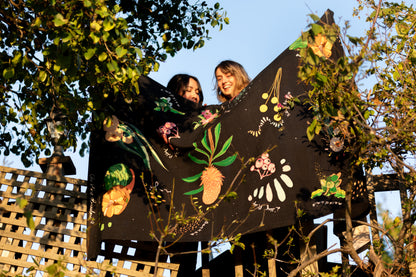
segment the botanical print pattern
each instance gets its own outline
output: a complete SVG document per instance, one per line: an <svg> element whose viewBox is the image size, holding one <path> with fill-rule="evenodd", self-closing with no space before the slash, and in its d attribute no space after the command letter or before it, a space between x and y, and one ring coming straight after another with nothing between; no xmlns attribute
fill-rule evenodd
<svg viewBox="0 0 416 277"><path fill-rule="evenodd" d="M288 188L293 188L293 182L288 174L291 170L291 166L287 164L285 159L280 159L281 173L278 177L274 178L272 184L269 182L265 185L262 184L254 189L252 194L249 195L248 200L250 202L258 200L266 199L266 201L270 203L277 198L280 202L284 202L286 199L286 194L284 189L282 183ZM275 164L270 161L268 153L263 153L260 158L257 159L255 165L252 166L250 170L253 171L257 171L260 175L260 180L267 176L270 176L276 172ZM273 187L276 195L274 198Z"/></svg>
<svg viewBox="0 0 416 277"><path fill-rule="evenodd" d="M261 180L265 177L269 176L275 172L276 168L275 164L271 162L270 158L268 153L264 153L256 160L255 164L251 166L250 171L256 171L258 172L260 176L260 180Z"/></svg>
<svg viewBox="0 0 416 277"><path fill-rule="evenodd" d="M173 105L171 102L171 98L169 97L161 97L159 100L155 101L156 106L154 109L155 111L170 112L177 114L183 115L186 114L177 110L172 107Z"/></svg>
<svg viewBox="0 0 416 277"><path fill-rule="evenodd" d="M320 180L321 186L321 188L317 190L312 192L311 197L311 199L313 199L320 196L326 196L328 197L333 196L336 198L345 198L345 192L340 186L342 181L341 176L341 172L340 172L336 174L333 174L325 178Z"/></svg>
<svg viewBox="0 0 416 277"><path fill-rule="evenodd" d="M140 131L134 126L130 124L119 121L117 117L113 115L111 118L109 117L104 120L103 124L103 128L106 133L104 138L108 141L117 143L119 147L140 157L144 163L147 169L151 169L149 155L148 150L153 157L162 167L166 169L156 152L151 145Z"/></svg>
<svg viewBox="0 0 416 277"><path fill-rule="evenodd" d="M261 134L262 128L264 125L264 124L268 123L273 126L277 128L283 127L282 126L282 125L272 120L268 117L263 117L260 121L258 128L258 130L248 130L248 133L256 137L260 136Z"/></svg>
<svg viewBox="0 0 416 277"><path fill-rule="evenodd" d="M166 122L165 124L159 127L157 131L159 134L164 140L166 144L168 144L171 149L173 149L172 145L170 144L170 140L173 138L180 138L179 132L178 128L175 123L171 122Z"/></svg>
<svg viewBox="0 0 416 277"><path fill-rule="evenodd" d="M186 101L164 90L160 84L144 75L139 78L140 93L135 101L127 103L120 99L111 102L105 112L111 115L104 121L103 130L93 130L91 135L90 162L90 206L92 210L88 228L88 237L94 239L100 229L99 238L130 242L153 240L148 234L168 230L177 237L165 237L168 242L179 239L186 241L209 241L220 233L229 236L229 232L246 234L256 232L261 222L262 230L270 230L296 224L296 212L300 209L313 218L324 216L343 206L345 201L341 174L349 177L352 168L344 166L348 157L334 153L343 150L344 144L342 133L335 129L327 129L329 137L316 136L309 141L304 127L312 123L313 115L307 106L298 105L297 98L307 95L307 88L298 77L297 67L298 63L297 51L285 51L252 80L240 97L229 103L202 107L195 105L188 106ZM319 52L311 55L323 62L330 46L321 36L309 41L298 41L302 51L321 51L322 58L318 58ZM367 203L357 196L353 212L360 216L367 210ZM90 245L94 253L100 253L100 245ZM356 192L364 196L366 192L364 183L362 189ZM336 127L343 129L340 122ZM137 179L134 185L134 173Z"/></svg>
<svg viewBox="0 0 416 277"><path fill-rule="evenodd" d="M104 216L109 217L121 214L125 209L130 199L130 195L132 191L135 184L135 176L134 171L123 164L119 163L112 166L108 169L105 175L104 180L104 186L107 191L103 196L102 203L102 212Z"/></svg>
<svg viewBox="0 0 416 277"><path fill-rule="evenodd" d="M208 109L207 109L203 111L202 111L200 116L199 114L198 118L201 119L197 122L194 122L194 129L195 129L201 126L205 126L207 124L211 122L216 118L218 117L218 110L214 110L216 111L213 113Z"/></svg>
<svg viewBox="0 0 416 277"><path fill-rule="evenodd" d="M219 123L215 126L214 133L214 137L212 134L211 128L205 131L204 137L201 141L203 148L198 147L197 143L193 143L194 150L204 155L207 158L203 160L195 157L190 154L187 155L194 163L207 165L201 173L187 178L181 179L186 182L191 183L201 179L200 188L184 193L186 195L194 195L203 191L202 200L205 205L211 205L219 196L223 182L224 177L221 172L217 168L216 166L229 166L236 160L236 154L219 161L215 161L226 153L232 142L233 136L230 136L225 142L219 152L217 152L219 139L220 139L221 127L221 123Z"/></svg>
<svg viewBox="0 0 416 277"><path fill-rule="evenodd" d="M330 143L330 149L335 152L339 152L344 149L344 139L340 130L338 127L336 128L329 127L328 130L329 135L331 136Z"/></svg>
<svg viewBox="0 0 416 277"><path fill-rule="evenodd" d="M258 137L261 133L262 126L267 122L278 128L282 129L284 123L283 118L284 113L288 118L290 115L290 110L294 108L295 103L300 101L298 99L292 96L291 92L287 92L284 97L284 101L280 102L279 98L280 92L280 86L282 74L282 68L279 68L276 74L273 84L270 89L266 92L261 94L261 97L266 101L260 105L259 109L261 113L266 113L269 109L269 102L275 113L273 117L274 122L271 121L269 117L263 117L259 125L258 130L249 130L248 133L254 136Z"/></svg>

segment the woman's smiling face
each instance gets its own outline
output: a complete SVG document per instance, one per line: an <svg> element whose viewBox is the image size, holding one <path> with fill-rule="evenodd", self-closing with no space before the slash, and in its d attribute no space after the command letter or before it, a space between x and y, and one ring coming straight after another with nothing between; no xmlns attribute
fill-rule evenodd
<svg viewBox="0 0 416 277"><path fill-rule="evenodd" d="M217 84L219 88L224 96L225 97L230 99L237 95L236 82L235 76L230 73L225 73L220 69L222 68L218 68L215 73Z"/></svg>
<svg viewBox="0 0 416 277"><path fill-rule="evenodd" d="M192 78L190 78L187 86L182 88L180 94L183 97L187 99L196 103L199 103L200 99L200 97L199 93L200 93L198 84L196 80Z"/></svg>

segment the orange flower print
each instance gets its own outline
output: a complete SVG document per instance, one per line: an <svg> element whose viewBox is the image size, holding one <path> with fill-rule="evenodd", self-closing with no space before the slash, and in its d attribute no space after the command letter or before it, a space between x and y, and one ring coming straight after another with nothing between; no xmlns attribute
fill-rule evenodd
<svg viewBox="0 0 416 277"><path fill-rule="evenodd" d="M110 217L121 214L126 208L130 198L131 193L135 184L135 175L133 169L128 169L125 165L121 164L117 164L110 167L106 174L105 179L105 188L109 190L103 195L102 206L102 211L105 217Z"/></svg>
<svg viewBox="0 0 416 277"><path fill-rule="evenodd" d="M116 186L115 186L110 190L104 194L102 202L102 211L105 217L111 217L114 215L118 215L122 213L125 209L126 208L130 198L130 193L129 193L127 188L123 186L119 185Z"/></svg>
<svg viewBox="0 0 416 277"><path fill-rule="evenodd" d="M327 39L324 35L320 34L319 33L316 37L315 35L315 40L313 44L308 44L309 48L310 47L316 56L328 58L330 57L332 53L331 49L333 44L329 41Z"/></svg>

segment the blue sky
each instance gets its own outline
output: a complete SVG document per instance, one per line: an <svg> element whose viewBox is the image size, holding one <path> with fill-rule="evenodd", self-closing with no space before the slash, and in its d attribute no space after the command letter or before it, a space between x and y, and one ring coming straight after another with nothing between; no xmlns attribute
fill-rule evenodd
<svg viewBox="0 0 416 277"><path fill-rule="evenodd" d="M249 1L245 0L226 0L220 2L230 20L230 25L224 25L224 30L210 29L211 40L206 41L205 46L195 51L189 50L184 50L166 62L161 64L158 72L153 72L149 75L164 86L175 73L187 73L195 76L200 80L204 94L205 103L210 104L217 103L214 90L213 76L216 65L223 60L228 59L235 60L243 65L252 79L259 73L294 41L300 36L301 32L305 30L310 20L307 14L314 13L321 17L327 9L333 10L336 23L352 19L353 6L358 2L354 0L339 1L329 0L307 0L303 1L295 0L290 1L268 0ZM355 27L362 26L362 22L353 27L355 32L360 29ZM209 4L217 1L208 1Z"/></svg>

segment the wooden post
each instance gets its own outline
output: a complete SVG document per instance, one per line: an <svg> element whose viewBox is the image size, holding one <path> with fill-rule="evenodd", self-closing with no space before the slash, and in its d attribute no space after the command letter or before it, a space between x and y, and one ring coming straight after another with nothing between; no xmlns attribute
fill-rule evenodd
<svg viewBox="0 0 416 277"><path fill-rule="evenodd" d="M238 247L237 246L234 250L234 261L235 277L243 277L244 273L243 265L242 260L242 249Z"/></svg>
<svg viewBox="0 0 416 277"><path fill-rule="evenodd" d="M210 277L209 261L210 255L209 253L202 253L202 277ZM208 241L208 247L210 246ZM202 248L203 250L203 245Z"/></svg>
<svg viewBox="0 0 416 277"><path fill-rule="evenodd" d="M268 271L269 275L267 276L272 277L277 277L276 270L276 262L274 258L270 258L269 260L268 258Z"/></svg>

